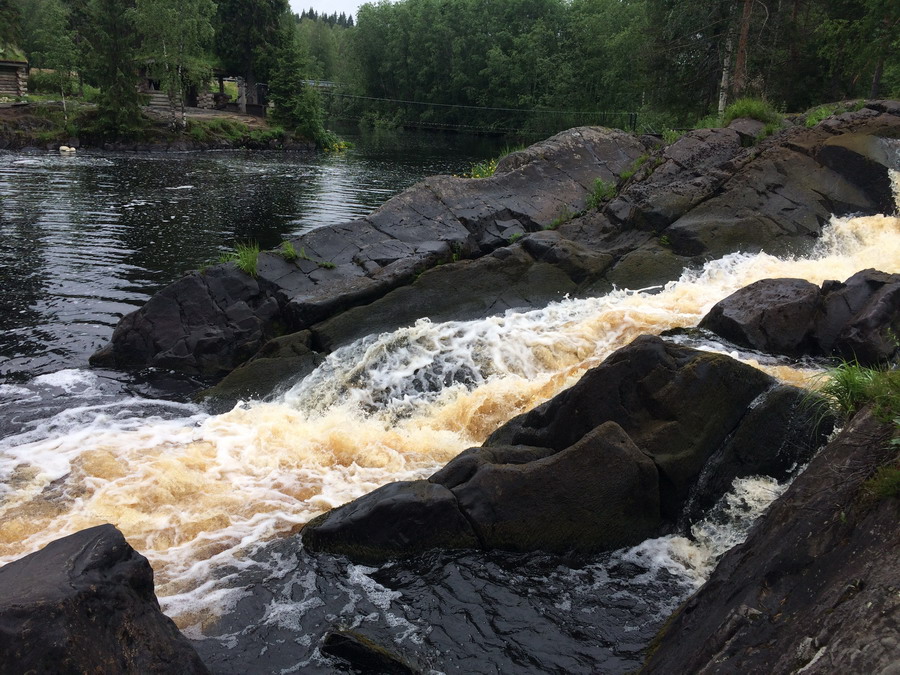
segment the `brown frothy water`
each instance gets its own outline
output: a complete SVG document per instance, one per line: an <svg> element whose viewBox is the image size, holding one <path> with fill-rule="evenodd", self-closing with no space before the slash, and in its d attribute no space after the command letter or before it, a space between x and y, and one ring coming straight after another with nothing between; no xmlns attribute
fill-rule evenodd
<svg viewBox="0 0 900 675"><path fill-rule="evenodd" d="M455 324L421 323L390 336L390 351L373 348L334 355L353 362L335 365L330 377L299 387L277 403L250 403L221 416L150 422L128 430L115 419L21 445L8 438L0 450L0 538L0 562L9 562L63 535L111 521L154 565L160 601L182 626L192 624L226 601L214 584L220 568L245 565L247 546L297 529L314 516L392 481L425 477L467 447L480 444L495 428L571 386L584 372L639 335L695 325L717 300L762 277L801 277L818 284L827 279L844 279L867 266L900 273L900 219L877 216L835 220L811 257L787 261L766 255L733 255L711 263L654 294L617 291L601 298L562 301L542 310ZM417 374L454 358L474 372L471 381L433 392L409 385ZM803 386L814 372L780 366L763 368L778 378ZM418 358L416 368L396 365ZM382 361L368 365L375 352ZM360 369L369 373L360 386ZM315 400L330 402L322 406L307 404Z"/></svg>

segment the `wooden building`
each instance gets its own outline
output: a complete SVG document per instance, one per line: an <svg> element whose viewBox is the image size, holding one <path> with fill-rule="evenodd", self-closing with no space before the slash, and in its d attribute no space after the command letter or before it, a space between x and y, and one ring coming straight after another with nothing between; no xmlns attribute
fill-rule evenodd
<svg viewBox="0 0 900 675"><path fill-rule="evenodd" d="M23 53L15 47L8 44L0 43L0 98L17 98L23 96L27 93L28 63Z"/></svg>

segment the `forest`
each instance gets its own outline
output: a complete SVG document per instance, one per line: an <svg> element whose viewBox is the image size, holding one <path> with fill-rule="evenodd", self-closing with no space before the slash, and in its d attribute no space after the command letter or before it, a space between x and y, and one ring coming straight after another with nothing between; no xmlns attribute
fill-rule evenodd
<svg viewBox="0 0 900 675"><path fill-rule="evenodd" d="M175 100L189 87L208 85L214 72L245 78L249 97L256 98L257 84L265 82L275 121L312 138L323 134L326 115L381 126L419 126L485 132L549 133L583 123L651 130L689 125L706 116L721 116L726 105L741 97L757 98L784 112L801 111L823 101L900 96L900 4L892 0L409 0L364 4L356 16L317 14L313 8L296 15L283 0L0 0L0 42L20 45L33 67L56 73L61 90L97 86L98 123L115 132L136 124L140 100L133 87L134 73L143 67L159 80ZM336 83L323 95L303 83L310 79Z"/></svg>

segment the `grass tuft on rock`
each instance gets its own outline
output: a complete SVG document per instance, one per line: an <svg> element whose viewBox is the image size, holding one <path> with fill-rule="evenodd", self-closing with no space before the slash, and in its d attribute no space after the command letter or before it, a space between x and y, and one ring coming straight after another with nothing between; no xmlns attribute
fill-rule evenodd
<svg viewBox="0 0 900 675"><path fill-rule="evenodd" d="M245 243L237 243L232 251L223 254L220 259L221 263L234 262L238 268L250 276L254 277L258 276L257 266L260 250L258 242L249 242Z"/></svg>

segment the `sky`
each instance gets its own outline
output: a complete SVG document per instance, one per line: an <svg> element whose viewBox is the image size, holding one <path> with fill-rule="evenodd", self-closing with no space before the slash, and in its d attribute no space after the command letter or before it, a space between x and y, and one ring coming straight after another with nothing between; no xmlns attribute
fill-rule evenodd
<svg viewBox="0 0 900 675"><path fill-rule="evenodd" d="M352 15L356 19L358 7L368 1L377 1L375 0L289 0L292 11L298 14L312 7L318 13L324 13L328 15L336 12L338 14L343 13Z"/></svg>

